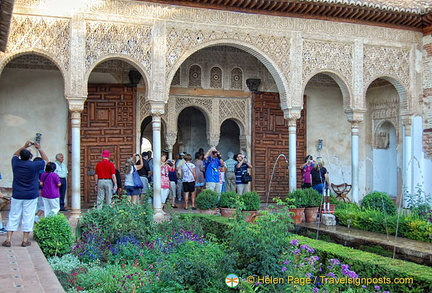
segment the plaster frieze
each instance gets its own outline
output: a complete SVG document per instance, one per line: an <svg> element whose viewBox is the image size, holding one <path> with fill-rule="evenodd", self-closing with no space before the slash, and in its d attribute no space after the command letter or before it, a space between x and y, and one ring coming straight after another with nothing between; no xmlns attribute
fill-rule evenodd
<svg viewBox="0 0 432 293"><path fill-rule="evenodd" d="M252 31L239 28L223 27L212 27L202 26L195 28L188 25L167 25L166 34L166 70L167 78L173 77L178 68L174 68L175 65L179 66L179 63L184 61L192 53L207 45L228 44L242 49L256 57L262 62L275 77L279 76L285 80L289 79L290 69L289 71L290 64L289 53L291 40L289 35L265 34L259 31ZM278 84L283 87L287 86Z"/></svg>
<svg viewBox="0 0 432 293"><path fill-rule="evenodd" d="M307 81L318 71L324 71L329 70L342 76L347 80L348 86L352 87L353 71L352 73L353 65L353 44L347 43L335 43L318 41L304 40L303 43L303 56L302 61L303 65L303 69L302 73L304 86Z"/></svg>
<svg viewBox="0 0 432 293"><path fill-rule="evenodd" d="M14 57L15 53L31 52L42 55L53 62L64 74L70 67L70 20L50 17L41 17L29 15L21 15L13 14L11 21L8 43L5 53L0 54L0 58L8 55Z"/></svg>
<svg viewBox="0 0 432 293"><path fill-rule="evenodd" d="M410 48L405 49L388 47L378 46L372 46L364 45L364 60L363 64L364 80L364 84L368 86L374 79L385 76L388 77L393 78L403 86L407 91L410 87Z"/></svg>
<svg viewBox="0 0 432 293"><path fill-rule="evenodd" d="M151 38L152 31L150 26L97 21L86 21L86 49L85 58L87 71L101 58L112 57L120 58L124 57L131 58L140 64L147 74L150 74L151 64L151 53L152 49Z"/></svg>

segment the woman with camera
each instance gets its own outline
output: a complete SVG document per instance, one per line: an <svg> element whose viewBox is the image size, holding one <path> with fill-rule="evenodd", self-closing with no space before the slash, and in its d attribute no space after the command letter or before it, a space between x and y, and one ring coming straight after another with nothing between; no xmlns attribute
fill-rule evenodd
<svg viewBox="0 0 432 293"><path fill-rule="evenodd" d="M248 168L252 168L252 165L247 161L247 157L246 157L242 155L244 154L240 153L236 155L235 154L234 159L238 162L236 166L235 164L236 185L236 190L239 195L241 195L249 191L249 182L245 182L243 179L243 175L248 172Z"/></svg>
<svg viewBox="0 0 432 293"><path fill-rule="evenodd" d="M304 160L304 165L303 163L300 167L302 178L302 186L301 184L302 189L310 188L312 187L311 176L311 172L315 164L314 163L313 158L311 155L307 155Z"/></svg>
<svg viewBox="0 0 432 293"><path fill-rule="evenodd" d="M133 204L137 204L137 201L138 197L141 193L141 188L135 187L134 181L133 178L133 174L134 170L140 170L143 166L143 160L140 154L136 154L127 159L124 167L125 179L125 188L127 196L130 196L131 200ZM138 165L136 165L136 158L139 158Z"/></svg>

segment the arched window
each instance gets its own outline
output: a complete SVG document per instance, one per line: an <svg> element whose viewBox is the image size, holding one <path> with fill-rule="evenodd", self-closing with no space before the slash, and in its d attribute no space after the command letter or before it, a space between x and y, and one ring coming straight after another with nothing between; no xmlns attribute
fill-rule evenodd
<svg viewBox="0 0 432 293"><path fill-rule="evenodd" d="M239 89L239 90L243 89L243 79L242 70L239 68L234 68L231 72L231 89Z"/></svg>
<svg viewBox="0 0 432 293"><path fill-rule="evenodd" d="M218 67L213 67L210 72L210 87L213 88L222 88L222 70Z"/></svg>
<svg viewBox="0 0 432 293"><path fill-rule="evenodd" d="M190 67L189 74L189 87L201 87L201 69L198 65L194 65Z"/></svg>

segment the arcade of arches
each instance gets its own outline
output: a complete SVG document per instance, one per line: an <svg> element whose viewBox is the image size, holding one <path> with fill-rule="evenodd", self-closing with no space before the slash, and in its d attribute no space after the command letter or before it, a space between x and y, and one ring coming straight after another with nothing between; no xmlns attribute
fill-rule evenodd
<svg viewBox="0 0 432 293"><path fill-rule="evenodd" d="M316 19L277 16L137 1L109 0L73 2L67 11L50 1L15 0L6 48L0 55L0 114L1 126L0 155L1 186L8 192L13 184L9 157L27 140L33 140L37 132L42 134L41 144L51 159L59 152L66 154L70 171L68 197L69 205L77 215L82 206L92 206L95 200L93 171L103 149L111 150L117 169L121 169L127 156L140 151L143 138L149 141L153 150L156 167L160 165L160 151L167 150L172 157L183 151L193 154L200 148L218 147L225 158L228 151L245 153L252 161L253 189L258 191L264 202L268 197L283 196L299 186L298 168L306 154L323 157L332 182L353 184L352 199L357 202L371 190L383 191L399 198L404 191L413 192L417 184L423 185L425 193L432 193L432 186L424 180L432 175L431 147L432 53L432 36L416 29L385 27L364 23L346 23ZM322 141L322 148L317 148L318 141Z"/></svg>

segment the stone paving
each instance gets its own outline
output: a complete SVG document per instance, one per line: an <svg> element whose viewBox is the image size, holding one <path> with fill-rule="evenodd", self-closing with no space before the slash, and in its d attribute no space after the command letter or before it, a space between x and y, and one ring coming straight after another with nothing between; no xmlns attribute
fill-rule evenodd
<svg viewBox="0 0 432 293"><path fill-rule="evenodd" d="M31 246L25 247L21 247L22 237L22 232L18 231L13 234L12 241L12 246L8 248L0 245L0 293L26 292L37 293L58 293L65 292L38 245L33 239L32 232L30 236ZM6 223L8 212L2 211L3 222ZM6 238L6 234L0 236L1 244Z"/></svg>

